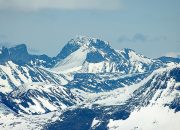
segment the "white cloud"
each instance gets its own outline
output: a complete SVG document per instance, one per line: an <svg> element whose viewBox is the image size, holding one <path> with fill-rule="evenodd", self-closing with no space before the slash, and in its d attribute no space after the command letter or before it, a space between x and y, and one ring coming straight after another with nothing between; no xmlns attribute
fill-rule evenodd
<svg viewBox="0 0 180 130"><path fill-rule="evenodd" d="M165 55L165 56L169 57L180 58L180 52L170 52Z"/></svg>
<svg viewBox="0 0 180 130"><path fill-rule="evenodd" d="M27 11L32 11L44 9L55 9L72 10L79 10L77 9L84 10L116 10L120 8L121 8L121 0L0 0L0 9L20 10Z"/></svg>

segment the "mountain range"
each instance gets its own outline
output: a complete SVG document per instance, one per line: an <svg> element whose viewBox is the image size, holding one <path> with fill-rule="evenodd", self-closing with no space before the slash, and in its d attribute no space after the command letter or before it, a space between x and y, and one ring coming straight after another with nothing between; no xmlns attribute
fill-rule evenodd
<svg viewBox="0 0 180 130"><path fill-rule="evenodd" d="M29 53L25 44L21 44L11 48L3 47L0 50L0 129L35 129L58 130L118 130L122 129L131 130L158 130L160 129L167 130L171 129L178 130L180 126L178 122L180 118L180 59L164 56L156 59L152 59L127 48L120 50L113 49L108 42L100 39L83 36L78 36L68 41L66 45L62 49L56 57L50 57L46 55L34 55ZM159 117L163 115L164 119Z"/></svg>

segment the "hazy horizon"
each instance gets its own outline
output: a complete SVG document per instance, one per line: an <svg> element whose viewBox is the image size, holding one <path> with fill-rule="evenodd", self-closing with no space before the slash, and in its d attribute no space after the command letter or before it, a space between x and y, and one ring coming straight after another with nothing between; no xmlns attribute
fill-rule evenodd
<svg viewBox="0 0 180 130"><path fill-rule="evenodd" d="M135 1L125 0L73 0L63 0L59 1L55 0L41 0L28 2L20 0L13 0L13 2L6 0L0 0L0 43L12 44L19 44L23 43L27 45L32 53L42 54L46 54L51 57L56 55L69 40L77 35L83 35L103 39L101 40L109 41L110 45L115 49L129 48L150 58L156 58L164 55L169 56L174 56L179 55L180 45L180 7L179 9L180 1L178 0L158 0L160 1L153 0L149 1L139 0Z"/></svg>

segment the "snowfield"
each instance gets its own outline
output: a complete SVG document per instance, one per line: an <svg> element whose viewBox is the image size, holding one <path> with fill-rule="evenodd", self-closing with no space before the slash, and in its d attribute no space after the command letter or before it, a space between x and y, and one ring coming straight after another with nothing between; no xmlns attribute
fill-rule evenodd
<svg viewBox="0 0 180 130"><path fill-rule="evenodd" d="M179 119L180 121L180 114L179 112L175 113L174 111L168 109L168 108L156 105L153 106L143 107L139 110L134 110L136 111L132 112L129 118L125 120L112 120L112 118L109 122L108 127L109 130L179 130L180 126Z"/></svg>

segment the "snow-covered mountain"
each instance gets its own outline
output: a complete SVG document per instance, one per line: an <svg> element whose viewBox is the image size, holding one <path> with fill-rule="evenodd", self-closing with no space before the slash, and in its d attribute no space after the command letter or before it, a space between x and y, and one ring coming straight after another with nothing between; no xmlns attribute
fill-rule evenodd
<svg viewBox="0 0 180 130"><path fill-rule="evenodd" d="M114 72L118 72L124 74L152 71L164 65L163 64L160 60L152 60L142 55L138 54L134 51L130 49L126 49L119 51L114 50L109 44L108 42L99 39L82 36L81 37L77 37L69 41L62 50L57 57L59 58L59 61L52 70L61 73L84 72L82 73L95 73Z"/></svg>
<svg viewBox="0 0 180 130"><path fill-rule="evenodd" d="M158 129L169 130L172 123L174 130L178 130L180 127L178 122L180 118L179 109L180 111L180 63L178 58L162 57L155 59L151 59L130 49L114 50L109 43L100 39L83 36L79 36L70 40L63 48L57 56L53 57L49 57L45 55L34 55L28 53L26 45L22 44L9 48L4 47L0 49L0 129L23 129L72 130L120 130L118 129L147 130ZM159 118L160 115L164 118Z"/></svg>
<svg viewBox="0 0 180 130"><path fill-rule="evenodd" d="M118 51L121 57L122 56L128 63L129 73L145 72L152 71L156 69L162 67L167 65L163 65L162 61L157 59L151 59L147 57L144 56L144 55L136 53L135 51L131 49L126 48L122 50L120 50Z"/></svg>
<svg viewBox="0 0 180 130"><path fill-rule="evenodd" d="M5 47L1 48L0 59L0 64L3 65L10 61L18 65L25 65L41 67L50 68L54 71L60 73L82 72L85 73L95 73L114 72L118 72L124 74L152 71L160 67L164 66L163 62L159 59L153 60L142 55L137 53L130 49L125 49L117 51L112 48L109 43L100 39L83 36L77 36L69 41L63 48L57 56L53 57L49 57L46 55L35 55L29 54L27 48L25 44L21 44L14 47L8 48Z"/></svg>
<svg viewBox="0 0 180 130"><path fill-rule="evenodd" d="M86 104L86 106L76 108L72 110L68 110L60 116L63 120L59 120L52 124L48 126L48 129L69 129L76 130L74 129L83 130L89 129L92 130L117 130L126 128L127 129L143 129L147 130L156 129L162 129L168 130L172 128L170 124L173 124L173 129L178 130L180 126L178 122L180 118L179 110L180 102L180 93L179 89L180 81L180 66L175 66L156 70L150 75L139 83L131 86L127 86L123 88L119 88L109 92L103 92L96 94L97 93L90 94L82 92L81 95L84 95ZM171 118L169 119L164 119L157 116L161 116ZM144 118L147 116L149 119ZM142 115L146 113L148 115ZM67 125L71 123L71 126ZM138 121L135 116L139 119ZM165 127L162 125L166 124ZM143 120L141 124L141 120Z"/></svg>

